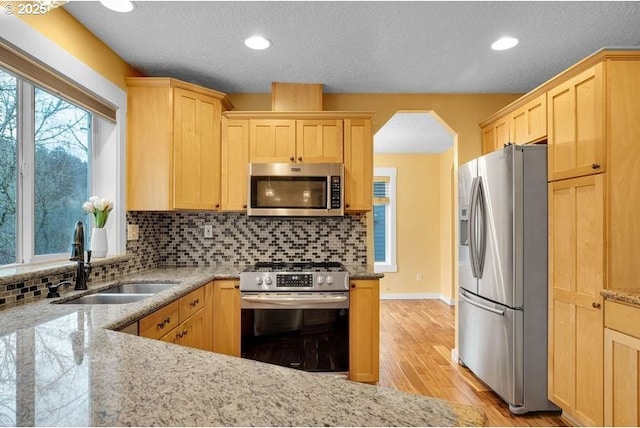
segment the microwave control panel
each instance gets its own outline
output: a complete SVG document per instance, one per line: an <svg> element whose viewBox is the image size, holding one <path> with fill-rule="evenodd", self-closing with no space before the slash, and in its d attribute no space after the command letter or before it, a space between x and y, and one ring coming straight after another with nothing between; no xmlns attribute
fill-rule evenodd
<svg viewBox="0 0 640 428"><path fill-rule="evenodd" d="M331 186L330 193L331 191L331 196L330 209L341 209L341 176L331 176Z"/></svg>

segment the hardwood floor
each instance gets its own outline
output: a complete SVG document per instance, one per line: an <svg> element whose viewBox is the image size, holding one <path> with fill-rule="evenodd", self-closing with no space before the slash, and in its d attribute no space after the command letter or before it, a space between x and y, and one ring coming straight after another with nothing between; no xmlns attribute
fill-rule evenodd
<svg viewBox="0 0 640 428"><path fill-rule="evenodd" d="M488 426L571 426L568 422L560 417L558 413L539 413L520 416L512 415L503 401L467 369L451 362L451 350L454 346L454 308L438 300L382 300L380 312L380 385L412 393L440 398L459 403L472 405L482 408L488 417Z"/></svg>

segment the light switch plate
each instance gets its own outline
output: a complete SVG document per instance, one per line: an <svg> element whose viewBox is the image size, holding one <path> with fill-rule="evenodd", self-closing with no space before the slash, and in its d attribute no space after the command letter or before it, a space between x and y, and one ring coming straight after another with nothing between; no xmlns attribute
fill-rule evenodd
<svg viewBox="0 0 640 428"><path fill-rule="evenodd" d="M205 225L204 228L204 237L207 238L213 238L213 229L212 225Z"/></svg>

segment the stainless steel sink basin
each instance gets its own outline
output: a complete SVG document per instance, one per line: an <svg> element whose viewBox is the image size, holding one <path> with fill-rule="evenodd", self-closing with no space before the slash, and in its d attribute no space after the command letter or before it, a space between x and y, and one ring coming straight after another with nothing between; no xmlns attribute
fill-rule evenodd
<svg viewBox="0 0 640 428"><path fill-rule="evenodd" d="M64 304L126 304L140 301L152 296L154 294L128 294L106 293L96 293L87 295L74 299L62 302L59 303Z"/></svg>
<svg viewBox="0 0 640 428"><path fill-rule="evenodd" d="M177 284L167 283L122 283L115 287L100 291L98 294L155 294L173 287Z"/></svg>

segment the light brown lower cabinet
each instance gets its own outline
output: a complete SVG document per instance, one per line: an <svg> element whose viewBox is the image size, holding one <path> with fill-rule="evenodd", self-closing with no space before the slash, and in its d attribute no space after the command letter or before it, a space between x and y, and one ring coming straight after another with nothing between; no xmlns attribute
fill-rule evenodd
<svg viewBox="0 0 640 428"><path fill-rule="evenodd" d="M349 344L350 348L349 373L350 380L371 383L379 382L379 280L350 280L350 296L349 319L350 327Z"/></svg>
<svg viewBox="0 0 640 428"><path fill-rule="evenodd" d="M210 330L207 324L207 307L205 297L205 285L157 310L139 321L139 335L141 336L205 350L210 350Z"/></svg>
<svg viewBox="0 0 640 428"><path fill-rule="evenodd" d="M240 299L239 280L216 280L213 284L214 289L213 294L213 308L212 321L213 331L212 336L213 344L212 349L214 352L240 357L241 324L241 314Z"/></svg>
<svg viewBox="0 0 640 428"><path fill-rule="evenodd" d="M605 301L605 350L604 354L605 382L604 422L606 426L640 426L640 308L618 303Z"/></svg>

